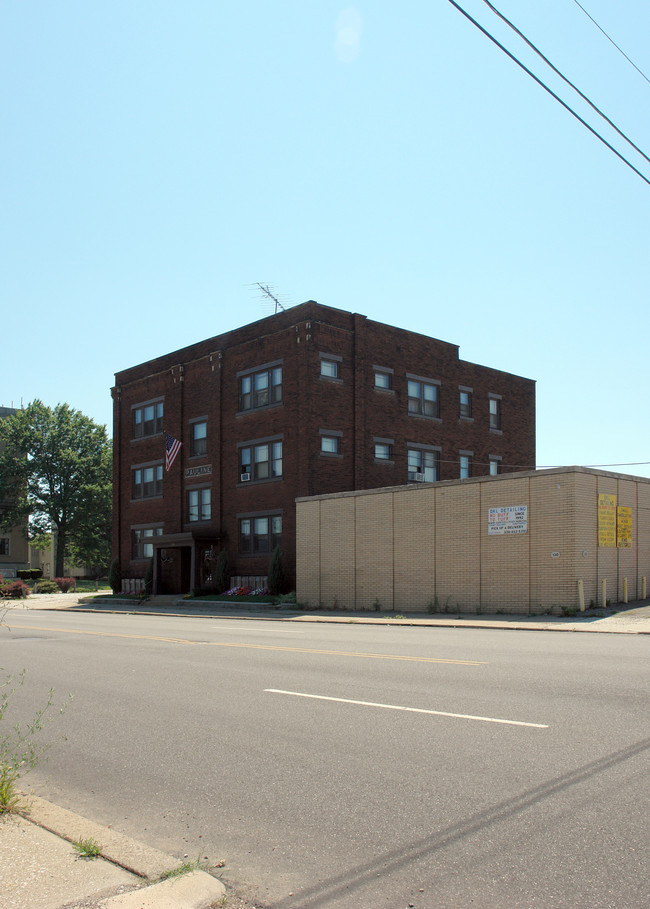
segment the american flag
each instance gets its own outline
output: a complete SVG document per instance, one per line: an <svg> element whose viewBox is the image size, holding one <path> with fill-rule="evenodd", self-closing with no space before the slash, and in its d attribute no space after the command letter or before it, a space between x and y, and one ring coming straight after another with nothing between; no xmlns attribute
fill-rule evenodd
<svg viewBox="0 0 650 909"><path fill-rule="evenodd" d="M173 437L169 433L165 433L165 463L166 471L169 471L174 461L180 450L182 443Z"/></svg>

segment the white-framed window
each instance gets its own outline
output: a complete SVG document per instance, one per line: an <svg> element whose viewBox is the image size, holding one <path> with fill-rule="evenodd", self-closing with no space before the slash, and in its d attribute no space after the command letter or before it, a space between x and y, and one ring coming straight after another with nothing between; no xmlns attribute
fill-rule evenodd
<svg viewBox="0 0 650 909"><path fill-rule="evenodd" d="M341 379L341 367L342 359L334 354L328 354L322 353L320 356L320 374L325 379Z"/></svg>
<svg viewBox="0 0 650 909"><path fill-rule="evenodd" d="M153 557L153 537L162 535L163 531L162 525L150 527L132 528L132 559L136 560L147 559Z"/></svg>
<svg viewBox="0 0 650 909"><path fill-rule="evenodd" d="M489 459L489 475L494 476L499 475L501 471L501 457L492 457L492 455Z"/></svg>
<svg viewBox="0 0 650 909"><path fill-rule="evenodd" d="M272 440L244 446L239 449L240 473L240 478L246 477L251 480L265 480L282 477L283 463L283 441Z"/></svg>
<svg viewBox="0 0 650 909"><path fill-rule="evenodd" d="M193 457L203 456L207 454L207 420L198 420L191 423L191 432L190 455Z"/></svg>
<svg viewBox="0 0 650 909"><path fill-rule="evenodd" d="M272 364L260 369L239 376L239 410L243 411L270 406L282 402L282 364Z"/></svg>
<svg viewBox="0 0 650 909"><path fill-rule="evenodd" d="M257 516L253 515L239 518L239 553L244 555L273 552L277 546L281 546L282 538L282 515L267 515Z"/></svg>
<svg viewBox="0 0 650 909"><path fill-rule="evenodd" d="M380 367L374 367L374 387L383 390L392 390L393 386L393 377L392 370L384 369Z"/></svg>
<svg viewBox="0 0 650 909"><path fill-rule="evenodd" d="M374 456L375 460L387 461L392 459L392 445L384 442L374 442Z"/></svg>
<svg viewBox="0 0 650 909"><path fill-rule="evenodd" d="M133 499L141 499L161 496L163 489L163 464L158 464L132 468L132 495Z"/></svg>
<svg viewBox="0 0 650 909"><path fill-rule="evenodd" d="M493 430L501 430L501 398L494 396L490 396L489 401L489 428Z"/></svg>
<svg viewBox="0 0 650 909"><path fill-rule="evenodd" d="M409 481L413 481L434 482L439 480L440 476L440 451L436 449L408 447L408 477Z"/></svg>
<svg viewBox="0 0 650 909"><path fill-rule="evenodd" d="M468 452L460 453L459 460L459 475L461 479L465 479L471 477L472 458L472 454Z"/></svg>
<svg viewBox="0 0 650 909"><path fill-rule="evenodd" d="M159 400L134 407L132 411L133 421L133 438L138 439L162 433L163 429L163 415L164 409L162 400Z"/></svg>
<svg viewBox="0 0 650 909"><path fill-rule="evenodd" d="M187 490L188 519L189 523L207 521L211 520L211 489L206 487Z"/></svg>
<svg viewBox="0 0 650 909"><path fill-rule="evenodd" d="M408 379L408 414L432 417L439 417L439 390L437 384L416 379Z"/></svg>
<svg viewBox="0 0 650 909"><path fill-rule="evenodd" d="M340 454L340 436L322 434L320 438L320 449L322 454Z"/></svg>
<svg viewBox="0 0 650 909"><path fill-rule="evenodd" d="M472 391L469 389L464 389L462 387L459 391L459 407L460 417L468 419L472 417Z"/></svg>

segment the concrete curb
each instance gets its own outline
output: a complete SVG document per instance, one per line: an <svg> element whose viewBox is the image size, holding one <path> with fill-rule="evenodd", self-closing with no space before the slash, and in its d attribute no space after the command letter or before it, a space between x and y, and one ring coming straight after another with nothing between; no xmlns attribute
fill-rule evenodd
<svg viewBox="0 0 650 909"><path fill-rule="evenodd" d="M149 847L127 836L51 803L37 796L24 795L28 807L20 813L32 823L72 843L92 838L99 844L101 857L135 875L151 886L108 898L101 905L115 909L203 909L226 894L224 884L206 872L197 870L162 880L162 876L180 867L182 863L174 857Z"/></svg>

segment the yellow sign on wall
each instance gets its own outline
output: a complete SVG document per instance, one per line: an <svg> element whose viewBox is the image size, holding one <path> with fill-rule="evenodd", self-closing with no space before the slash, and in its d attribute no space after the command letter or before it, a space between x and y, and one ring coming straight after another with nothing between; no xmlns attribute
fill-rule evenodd
<svg viewBox="0 0 650 909"><path fill-rule="evenodd" d="M632 548L632 508L620 506L617 509L617 546L620 548Z"/></svg>
<svg viewBox="0 0 650 909"><path fill-rule="evenodd" d="M606 547L615 548L617 544L617 520L616 495L598 494L598 547Z"/></svg>

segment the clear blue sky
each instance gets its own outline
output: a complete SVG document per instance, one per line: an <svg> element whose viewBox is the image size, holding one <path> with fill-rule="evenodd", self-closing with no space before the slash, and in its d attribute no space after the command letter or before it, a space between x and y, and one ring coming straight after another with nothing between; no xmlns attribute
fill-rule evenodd
<svg viewBox="0 0 650 909"><path fill-rule="evenodd" d="M201 0L4 0L0 8L0 91L2 115L0 225L0 284L3 344L1 405L19 406L39 397L51 406L64 401L111 429L114 372L271 314L254 282L269 283L287 307L310 299L459 344L461 357L537 380L537 465L650 463L649 375L650 188L445 0L361 1L355 6L324 0L251 0L244 4ZM571 0L494 0L497 6L650 157L650 85ZM479 0L458 2L650 178L650 166L568 88ZM650 78L650 4L645 0L581 0L582 6ZM613 469L650 477L648 464Z"/></svg>

